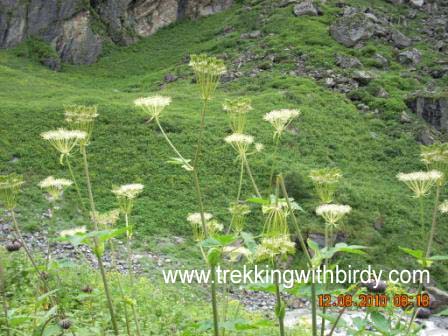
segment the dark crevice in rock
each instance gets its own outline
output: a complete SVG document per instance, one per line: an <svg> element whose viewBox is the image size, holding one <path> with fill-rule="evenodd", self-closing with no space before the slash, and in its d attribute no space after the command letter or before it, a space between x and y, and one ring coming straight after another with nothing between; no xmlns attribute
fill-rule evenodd
<svg viewBox="0 0 448 336"><path fill-rule="evenodd" d="M186 17L187 7L188 9L188 4L189 0L178 0L178 8L177 15L178 19L183 19Z"/></svg>

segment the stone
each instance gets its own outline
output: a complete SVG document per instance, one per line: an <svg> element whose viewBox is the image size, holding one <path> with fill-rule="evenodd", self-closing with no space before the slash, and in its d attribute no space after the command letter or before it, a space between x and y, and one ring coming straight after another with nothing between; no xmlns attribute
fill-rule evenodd
<svg viewBox="0 0 448 336"><path fill-rule="evenodd" d="M103 39L114 42L119 45L128 45L154 33L161 28L182 19L187 18L193 19L198 17L212 14L229 8L234 0L141 0L137 1L129 0L95 0L91 1L77 0L30 0L26 1L6 0L0 0L0 48L8 48L16 46L30 37L36 38L52 45L59 55L62 61L77 64L89 64L95 62L101 54ZM106 28L105 34L100 37L93 28L95 21L100 21ZM44 60L46 65L53 69L59 68L57 59Z"/></svg>
<svg viewBox="0 0 448 336"><path fill-rule="evenodd" d="M371 280L367 282L361 283L361 286L365 287L368 291L375 293L385 293L386 289L387 289L387 285L385 281L381 281L381 280L377 282L373 279L371 279Z"/></svg>
<svg viewBox="0 0 448 336"><path fill-rule="evenodd" d="M435 141L435 139L431 132L427 129L423 129L418 136L418 141L422 144L426 146L433 144Z"/></svg>
<svg viewBox="0 0 448 336"><path fill-rule="evenodd" d="M350 15L341 17L334 23L330 26L330 33L333 38L340 43L347 47L353 47L361 41L369 39L373 35L374 31L374 25L370 19L366 15L362 13L357 13Z"/></svg>
<svg viewBox="0 0 448 336"><path fill-rule="evenodd" d="M440 131L448 131L448 95L429 93L421 92L423 93L417 93L409 97L406 101L407 104L413 112L430 124L436 129Z"/></svg>
<svg viewBox="0 0 448 336"><path fill-rule="evenodd" d="M374 61L376 61L378 65L379 66L383 68L387 67L389 64L389 62L387 58L382 55L378 53L376 53L373 57Z"/></svg>
<svg viewBox="0 0 448 336"><path fill-rule="evenodd" d="M406 65L417 65L421 60L421 54L419 50L415 48L408 50L399 53L398 56L398 60L401 64Z"/></svg>
<svg viewBox="0 0 448 336"><path fill-rule="evenodd" d="M56 57L47 57L40 60L41 64L45 65L46 66L50 69L54 71L60 71L61 69L61 62L60 58Z"/></svg>
<svg viewBox="0 0 448 336"><path fill-rule="evenodd" d="M319 14L317 8L311 0L305 0L300 3L295 5L293 9L294 14L297 16L307 16L305 15L312 16L316 16Z"/></svg>
<svg viewBox="0 0 448 336"><path fill-rule="evenodd" d="M401 115L400 116L400 122L403 123L411 123L412 121L411 117L408 115L406 111L402 111Z"/></svg>
<svg viewBox="0 0 448 336"><path fill-rule="evenodd" d="M418 308L417 312L416 317L422 319L428 319L431 315L431 310L427 308Z"/></svg>
<svg viewBox="0 0 448 336"><path fill-rule="evenodd" d="M164 76L164 80L166 83L170 83L176 81L178 79L177 76L176 76L172 74L168 74Z"/></svg>
<svg viewBox="0 0 448 336"><path fill-rule="evenodd" d="M367 85L370 81L374 79L374 75L369 72L364 70L358 70L353 72L352 78L360 84L365 85Z"/></svg>
<svg viewBox="0 0 448 336"><path fill-rule="evenodd" d="M425 1L423 0L409 0L409 3L413 6L417 8L422 8L425 3Z"/></svg>
<svg viewBox="0 0 448 336"><path fill-rule="evenodd" d="M387 98L389 97L389 93L382 87L380 87L377 91L375 95L377 96L375 97L382 98Z"/></svg>
<svg viewBox="0 0 448 336"><path fill-rule="evenodd" d="M261 37L261 31L258 30L250 32L241 34L240 37L242 39L256 39L260 37Z"/></svg>
<svg viewBox="0 0 448 336"><path fill-rule="evenodd" d="M358 68L362 67L362 64L358 58L354 57L347 56L343 55L336 55L335 59L336 65L342 68Z"/></svg>
<svg viewBox="0 0 448 336"><path fill-rule="evenodd" d="M430 309L435 312L437 313L447 308L448 306L448 293L438 288L434 287L429 287L429 285L426 289L426 290L431 297Z"/></svg>
<svg viewBox="0 0 448 336"><path fill-rule="evenodd" d="M391 34L391 39L395 47L399 48L400 49L406 48L410 46L412 41L411 40L411 39L406 36L398 30L394 29Z"/></svg>

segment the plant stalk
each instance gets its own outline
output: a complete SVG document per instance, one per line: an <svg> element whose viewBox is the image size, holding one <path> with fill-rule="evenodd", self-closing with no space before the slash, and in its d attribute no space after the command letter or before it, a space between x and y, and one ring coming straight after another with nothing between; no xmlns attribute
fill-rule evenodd
<svg viewBox="0 0 448 336"><path fill-rule="evenodd" d="M5 320L6 336L10 336L11 335L10 331L8 313L8 304L6 294L6 287L5 274L2 261L0 257L0 291L2 299L2 304L4 315Z"/></svg>
<svg viewBox="0 0 448 336"><path fill-rule="evenodd" d="M69 156L66 156L67 167L68 167L70 175L75 187L80 204L82 212L86 211L85 210L85 206L82 197L81 192L73 171L70 161Z"/></svg>
<svg viewBox="0 0 448 336"><path fill-rule="evenodd" d="M95 253L98 263L100 271L108 306L108 307L115 336L119 336L119 331L114 311L112 298L110 292L107 278L102 258L98 253ZM94 201L88 165L87 154L85 146L81 146L81 152L83 157L84 169L88 192L90 206L92 214L95 231L99 231L98 224L96 218L95 202ZM98 251L99 244L96 236L94 240L95 249Z"/></svg>

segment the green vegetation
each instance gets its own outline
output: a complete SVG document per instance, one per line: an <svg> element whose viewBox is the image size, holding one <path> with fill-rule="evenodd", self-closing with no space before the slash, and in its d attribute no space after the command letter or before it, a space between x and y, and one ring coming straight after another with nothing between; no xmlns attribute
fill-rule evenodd
<svg viewBox="0 0 448 336"><path fill-rule="evenodd" d="M222 84L208 107L199 173L206 210L222 222L228 220L227 206L235 199L239 176L239 161L223 139L232 132L222 105L225 99L246 96L252 99L253 110L249 112L246 130L267 148L251 159L254 177L265 195L270 188L268 184L272 164L276 161L276 171L284 172L287 191L305 211L298 216L302 231L324 233L325 229L314 210L319 203L308 175L313 168L338 167L343 173L337 199L342 204L348 204L354 209L340 227L350 243L369 246L368 254L341 259L341 264L349 262L355 267L369 263L384 269L418 266L413 258L406 256L398 247L421 248L420 211L406 187L396 179L397 173L424 169L416 136L423 124L414 116L411 123L400 124L401 111L406 110L405 97L434 80L421 72L411 73L398 63L392 47L374 39L359 49L347 49L333 40L328 33L328 26L340 10L330 3L322 6L324 15L317 17L294 17L290 7L279 8L267 1L254 1L251 12L239 4L226 12L193 22L183 22L161 30L152 37L125 48L110 47L97 64L86 66L63 65L61 72L51 72L35 61L52 51L35 41L11 51L0 51L0 143L0 170L2 174L14 172L24 175L25 183L18 207L18 221L28 230L39 230L43 225L42 213L49 207L37 183L49 175L70 178L66 167L59 164L58 156L40 136L42 132L63 126L64 105L74 104L97 105L99 115L88 151L91 177L97 207L100 212L117 208L111 186L137 182L146 186L133 210L134 242L139 249L163 253L187 265L200 265L200 254L193 245L187 214L198 211L190 177L178 166L167 163L173 155L158 127L132 104L137 97L159 94L171 97L173 102L164 112L160 124L185 158L193 158L201 108L198 87L192 83L193 74L186 61L188 55L203 52L223 59L229 69L234 70L236 59L242 55L248 58L238 70L243 74L240 78ZM180 296L181 289L162 285L160 275L151 283L141 279L140 296L147 292L156 293L146 307L160 306L159 322L151 324L148 334L162 335L190 322L212 308L197 303L204 291L193 286L182 293L192 293L192 297ZM347 97L329 89L313 79L292 74L299 57L304 57L307 67L314 69L331 69L343 73L335 64L335 53L357 56L375 78ZM283 135L278 152L275 157L271 126L261 119L267 112L280 108L301 109L301 116L294 120ZM69 191L59 212L58 230L86 224L76 205L77 195L74 189ZM263 228L261 214L250 215L247 230L259 235ZM438 283L447 285L448 268L439 263L431 269ZM423 41L419 47L423 53L422 67L428 66L436 56ZM448 235L437 235L434 244L435 253L441 254L448 241ZM82 156L78 153L72 157L76 177L83 175ZM380 53L390 61L388 69L379 69L373 57L374 53ZM376 6L399 16L401 9L381 1L374 1ZM68 271L67 288L79 288L76 271ZM254 196L251 182L247 179L242 186L242 199ZM260 29L262 36L257 39L241 39L240 34ZM429 224L433 202L430 196L424 202ZM373 113L361 113L356 106L359 101L366 104ZM171 309L183 300L194 310ZM178 77L173 83L165 83L164 76L169 73ZM386 98L377 97L378 88L384 88L390 95ZM296 259L296 265L305 266L306 260L300 253ZM438 230L447 230L447 221L441 217ZM186 243L175 244L173 236L186 237ZM87 196L87 185L80 183L82 194ZM185 327L182 335L198 334ZM371 5L372 1L355 1L360 5ZM263 69L254 76L248 76L253 69ZM416 27L409 25L407 33L411 35ZM99 285L99 277L87 281ZM233 27L233 31L225 34L225 27ZM446 86L446 79L440 79L438 84ZM26 304L23 309L33 311Z"/></svg>

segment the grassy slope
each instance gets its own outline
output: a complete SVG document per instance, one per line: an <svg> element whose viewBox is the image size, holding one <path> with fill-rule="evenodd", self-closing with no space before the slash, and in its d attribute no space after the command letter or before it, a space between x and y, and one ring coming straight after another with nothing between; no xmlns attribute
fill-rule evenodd
<svg viewBox="0 0 448 336"><path fill-rule="evenodd" d="M253 159L257 181L264 185L272 162L271 128L261 120L264 113L277 108L299 107L304 113L293 126L300 132L289 132L283 139L280 161L281 170L290 176L288 185L307 211L302 224L316 232L323 228L312 212L317 203L306 175L311 168L336 165L343 170L345 178L338 197L340 202L352 205L354 211L342 229L349 234L349 241L373 246L365 260L378 265L403 266L403 259L397 245L418 247L417 210L409 192L394 178L397 172L418 169L418 148L414 133L420 126L418 121L406 126L399 123L400 112L404 109L403 96L424 85L428 78L416 75L403 76L404 68L394 62L392 47L373 40L363 48L350 51L337 43L328 35L328 26L339 9L329 5L324 6L325 16L294 18L290 8L274 9L264 5L255 6L250 13L237 4L230 11L194 22L184 22L165 29L133 46L109 51L96 65L78 67L66 65L61 73L54 73L29 60L16 57L15 51L1 51L0 56L1 139L0 166L2 173L15 171L25 175L27 183L21 202L21 220L29 227L39 227L45 204L36 183L49 174L65 175L65 168L59 166L56 153L39 138L39 133L63 125L63 103L98 104L100 114L93 142L89 149L93 182L100 209L105 210L114 207L114 199L109 190L114 183L141 182L147 186L135 210L136 229L143 246L180 255L190 248L186 246L175 247L167 240L160 244L156 236L182 235L188 237L191 231L184 219L188 213L196 210L195 199L188 174L164 162L173 155L153 125L148 125L131 104L136 97L158 93L173 97L173 103L166 111L163 122L173 140L187 157L191 157L199 119L197 89L191 82L192 74L183 60L187 54L202 52L233 58L248 49L260 56L273 51L282 57L272 70L260 73L256 78L244 78L222 85L207 117L207 135L201 175L207 209L225 221L227 204L234 198L238 173L231 150L221 141L228 131L226 117L221 108L223 98L246 95L253 99L254 110L249 117L249 132L266 145L268 150ZM380 116L361 114L347 98L324 88L311 79L288 76L297 55L306 54L308 66L334 68L334 53L354 54L366 65L372 64L371 55L378 50L393 61L388 72L372 68L378 78L360 93L371 107L380 109ZM70 203L76 196L71 193L64 209L65 222L60 226L72 226L81 222ZM264 37L259 40L239 40L240 33L261 29ZM181 79L159 90L164 75L169 72L178 74ZM374 98L372 92L380 84L391 93L388 99ZM421 44L424 55L423 65L430 64L434 56L427 45ZM398 15L401 10L376 0L374 6ZM447 234L437 236L436 248L444 247L448 241ZM374 230L373 222L384 217L384 226L380 231ZM254 231L261 230L260 218L254 217L251 226ZM222 29L232 25L236 31L223 36ZM438 268L439 278L446 278L447 268ZM446 221L442 220L439 232L446 232ZM252 67L264 61L258 60L245 66ZM361 5L373 4L369 1L355 1ZM263 14L267 21L256 20ZM406 33L412 34L412 24ZM246 195L251 193L247 184Z"/></svg>

